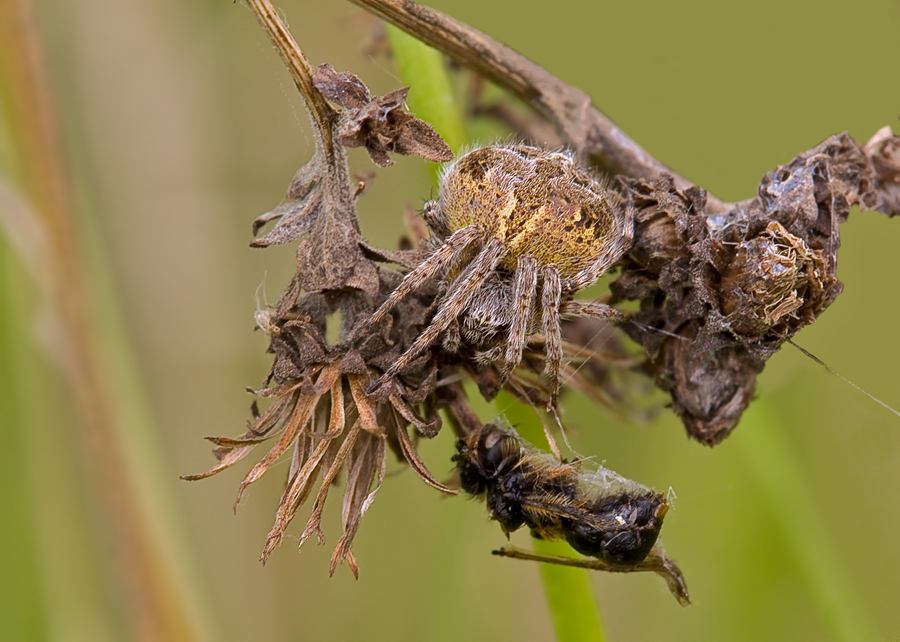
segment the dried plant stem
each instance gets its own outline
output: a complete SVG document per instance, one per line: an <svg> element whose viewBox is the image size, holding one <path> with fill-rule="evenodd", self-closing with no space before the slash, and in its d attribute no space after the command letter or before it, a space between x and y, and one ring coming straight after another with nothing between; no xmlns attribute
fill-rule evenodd
<svg viewBox="0 0 900 642"><path fill-rule="evenodd" d="M633 141L594 105L586 93L565 83L525 57L483 33L440 12L407 0L349 0L426 43L496 84L529 105L545 118L554 123L566 142L574 148L580 157L587 158L610 173L655 180L664 172L674 175L678 188L687 189L692 183L667 167ZM711 211L724 210L724 205L710 195L709 204Z"/></svg>
<svg viewBox="0 0 900 642"><path fill-rule="evenodd" d="M323 151L330 153L333 149L332 130L332 121L335 116L335 112L322 95L314 86L312 78L314 71L304 54L273 6L268 0L248 0L248 4L286 65L311 114L317 142L325 146Z"/></svg>
<svg viewBox="0 0 900 642"><path fill-rule="evenodd" d="M561 642L574 642L578 641L601 642L606 639L594 597L587 570L543 563L539 564L541 578L557 638ZM514 399L509 393L503 392L498 398L496 405L513 425L522 437L533 444L543 446L547 441L543 428L535 410ZM571 556L572 550L564 543L535 540L535 550L541 554Z"/></svg>
<svg viewBox="0 0 900 642"><path fill-rule="evenodd" d="M785 437L789 429L770 408L766 397L756 399L744 415L739 441L787 549L807 587L808 595L834 640L838 642L859 642L883 639L875 630L865 610L840 570L852 558L837 555L827 537L828 529L824 528L813 508L812 494Z"/></svg>
<svg viewBox="0 0 900 642"><path fill-rule="evenodd" d="M130 427L125 425L119 413L127 402L116 396L107 368L97 328L89 308L90 298L72 196L30 4L27 0L0 2L0 71L4 85L13 88L2 110L7 116L9 130L13 133L10 164L20 189L32 206L36 224L46 237L46 253L33 262L45 271L38 280L45 285L53 330L53 355L73 396L78 433L75 441L82 447L83 467L100 510L110 570L114 579L116 595L124 611L129 640L193 640L202 638L198 616L178 577L181 570L157 535L172 524L151 523L147 505L147 488L139 490L126 462ZM12 430L26 430L21 424Z"/></svg>

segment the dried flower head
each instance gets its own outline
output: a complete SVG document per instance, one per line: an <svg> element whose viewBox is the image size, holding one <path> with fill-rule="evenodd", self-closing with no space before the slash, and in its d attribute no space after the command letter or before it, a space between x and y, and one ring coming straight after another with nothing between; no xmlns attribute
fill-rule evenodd
<svg viewBox="0 0 900 642"><path fill-rule="evenodd" d="M900 179L898 137L880 131L869 145L860 146L846 134L835 136L764 176L755 198L723 212L708 212L705 190L696 188L680 191L668 175L654 182L629 179L623 181L635 208L635 243L624 260L624 271L610 286L617 299L637 299L643 304L635 319L646 327L664 330L665 334L630 324L625 331L642 344L650 357L658 385L672 395L673 405L693 438L712 446L728 436L752 398L756 377L769 357L804 326L815 321L843 289L836 275L840 224L845 221L853 204L865 209L876 207L890 216L900 213L895 196Z"/></svg>
<svg viewBox="0 0 900 642"><path fill-rule="evenodd" d="M331 65L325 64L320 66L313 78L316 87L327 99L343 108L336 132L339 143L346 147L365 147L372 161L381 168L393 164L386 152L420 156L428 160L438 162L451 161L454 155L451 150L430 124L414 117L403 109L409 88L402 88L383 96L370 97L368 90L359 78L348 72L337 73Z"/></svg>
<svg viewBox="0 0 900 642"><path fill-rule="evenodd" d="M346 560L356 575L357 567L350 546L361 519L381 487L386 465L386 445L395 450L430 484L447 492L454 492L435 480L417 457L406 426L412 422L422 434L433 434L432 424L420 419L407 401L392 394L386 403L369 399L364 390L372 378L371 367L366 362L373 352L371 344L361 352L328 345L323 338L324 328L321 322L329 306L325 296L308 294L283 314L265 314L265 326L271 337L275 360L266 387L253 392L273 402L261 415L254 406L254 419L244 434L234 439L214 437L208 439L219 446L215 453L220 462L208 472L187 479L199 479L216 473L244 458L258 445L277 436L278 440L245 477L238 492L238 502L246 487L258 479L288 450L293 450L287 485L262 554L263 562L282 540L286 527L310 494L320 473L322 477L310 517L301 537L301 544L314 533L324 542L320 524L325 501L332 483L344 467L346 472L342 517L343 531L331 561L332 574L338 561Z"/></svg>
<svg viewBox="0 0 900 642"><path fill-rule="evenodd" d="M430 127L402 111L402 92L372 100L359 78L324 66L315 77L315 89L347 110L342 114L329 111L313 121L330 123L340 135L316 135L316 156L294 176L285 203L254 221L254 234L274 220L274 228L251 244L259 247L299 240L296 275L273 309L257 311L257 323L269 336L274 362L262 388L252 392L272 402L261 414L255 402L247 432L235 438L211 437L218 463L206 473L184 477L192 481L213 475L247 457L260 443L276 441L242 481L235 507L247 486L260 478L284 453L293 452L287 484L261 557L264 562L283 539L287 526L321 479L300 544L314 534L322 541L321 518L330 487L343 470L346 476L342 513L342 534L331 559L331 572L345 560L356 575L358 569L351 547L354 535L383 482L388 447L411 466L425 482L444 492L456 493L436 480L417 457L414 441L419 437L434 437L440 426L437 409L444 406L460 434L473 429L477 421L458 383L436 388L437 379L449 377L458 365L425 354L395 383L376 397L366 392L376 378L406 349L429 319L435 293L426 289L394 310L395 325L351 342L356 329L392 291L403 277L386 264L416 267L420 251L395 252L371 248L359 234L354 204L357 193L350 180L342 144L364 144L376 162L384 164L384 151L423 154L430 158L443 159L450 152ZM340 313L341 327L339 341L332 346L324 339L328 318ZM354 137L365 129L364 138Z"/></svg>

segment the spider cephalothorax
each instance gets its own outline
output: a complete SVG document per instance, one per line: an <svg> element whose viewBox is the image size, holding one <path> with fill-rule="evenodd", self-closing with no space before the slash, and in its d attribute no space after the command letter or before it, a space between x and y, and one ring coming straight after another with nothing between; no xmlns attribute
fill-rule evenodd
<svg viewBox="0 0 900 642"><path fill-rule="evenodd" d="M632 240L632 215L620 194L604 186L578 166L570 154L521 145L476 148L448 167L442 178L438 199L426 204L423 215L433 234L428 258L408 274L363 328L364 333L384 317L402 298L436 275L441 279L440 299L431 323L403 355L385 372L374 388L396 374L443 333L444 345L454 352L462 341L478 350L481 361L499 362L502 384L519 363L529 335L544 333L552 403L559 388L558 374L562 355L560 317L586 315L622 320L624 315L604 304L571 300L576 292L596 282L626 251Z"/></svg>

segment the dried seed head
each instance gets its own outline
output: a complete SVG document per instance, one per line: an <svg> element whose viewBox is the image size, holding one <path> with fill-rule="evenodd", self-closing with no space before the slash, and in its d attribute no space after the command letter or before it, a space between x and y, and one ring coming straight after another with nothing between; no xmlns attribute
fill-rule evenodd
<svg viewBox="0 0 900 642"><path fill-rule="evenodd" d="M815 320L815 310L826 284L826 269L825 260L821 253L810 249L802 239L790 233L777 221L772 221L760 235L737 246L732 263L723 271L721 288L722 309L735 333L748 337L784 333L793 319L805 319L808 324Z"/></svg>
<svg viewBox="0 0 900 642"><path fill-rule="evenodd" d="M888 137L862 148L845 134L834 136L762 178L757 197L724 213L707 213L705 193L697 187L681 192L668 175L652 183L636 180L623 180L635 208L635 242L624 261L625 269L611 287L616 299L640 299L642 306L635 319L646 326L663 330L671 335L627 327L628 334L643 344L655 369L657 384L672 395L674 407L693 438L712 446L729 435L752 397L756 377L769 357L804 326L814 321L843 289L836 276L839 228L854 204L866 209L876 204L893 214L887 194L896 174L889 171L897 137Z"/></svg>
<svg viewBox="0 0 900 642"><path fill-rule="evenodd" d="M320 524L328 492L343 469L347 476L343 495L342 534L331 561L332 574L338 562L346 561L355 575L359 571L350 547L362 518L381 487L386 469L386 447L391 447L429 484L447 493L456 492L437 481L419 459L408 428L411 423L419 435L434 436L440 424L435 411L440 403L433 385L436 375L422 377L423 383L410 401L394 391L377 400L364 392L376 374L369 362L382 357L387 345L375 336L358 350L328 345L323 338L324 320L332 311L325 296L316 294L302 296L288 312L279 315L270 311L262 315L276 357L265 388L254 391L261 398L273 400L261 415L254 404L254 420L243 435L236 438L208 437L216 446L217 465L205 473L184 478L192 480L208 477L240 461L263 442L274 438L276 442L243 479L235 506L246 488L261 477L284 453L292 452L287 484L262 554L264 562L283 539L288 524L311 495L321 474L311 513L300 539L301 545L314 533L320 541L325 540ZM421 418L417 407L428 408L428 419ZM455 408L466 410L464 401Z"/></svg>

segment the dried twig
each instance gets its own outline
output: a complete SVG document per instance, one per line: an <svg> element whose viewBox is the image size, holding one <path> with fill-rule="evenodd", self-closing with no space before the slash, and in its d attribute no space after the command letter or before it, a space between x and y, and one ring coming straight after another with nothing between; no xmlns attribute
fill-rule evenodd
<svg viewBox="0 0 900 642"><path fill-rule="evenodd" d="M691 182L677 174L644 150L595 106L588 94L567 84L515 51L485 34L436 10L405 0L349 0L430 45L506 90L529 105L544 117L554 123L566 143L574 149L580 158L613 175L619 174L653 181L665 173L675 177L676 186L683 190L694 186ZM724 209L725 205L711 195L706 195L710 212Z"/></svg>
<svg viewBox="0 0 900 642"><path fill-rule="evenodd" d="M338 114L328 103L319 91L315 89L313 82L313 69L270 2L266 0L248 0L248 4L262 26L287 67L310 112L316 134L316 145L322 144L322 151L329 153L333 152L332 127Z"/></svg>

